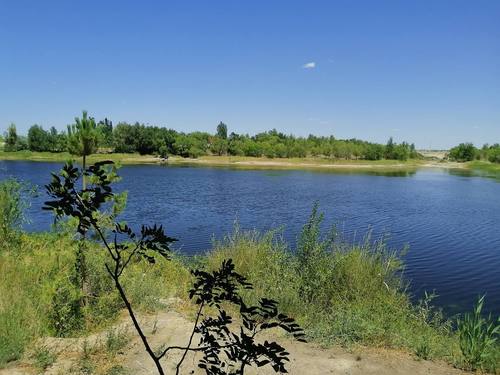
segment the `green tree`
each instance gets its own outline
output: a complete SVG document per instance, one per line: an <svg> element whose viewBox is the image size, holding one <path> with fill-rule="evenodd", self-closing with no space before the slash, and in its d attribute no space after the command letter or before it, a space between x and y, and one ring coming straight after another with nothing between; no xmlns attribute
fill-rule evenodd
<svg viewBox="0 0 500 375"><path fill-rule="evenodd" d="M384 155L386 159L394 159L394 153L395 145L392 137L390 137L385 147L385 155Z"/></svg>
<svg viewBox="0 0 500 375"><path fill-rule="evenodd" d="M84 171L86 170L86 157L96 152L97 150L99 138L99 131L96 125L94 118L88 116L87 111L82 111L82 118L75 117L75 124L68 126L68 150L72 155L82 156L82 166ZM78 271L78 275L83 297L81 301L82 306L86 305L90 287L87 263L85 255L87 246L84 237L78 243L78 247L75 266ZM86 177L85 172L82 176L82 182L83 190L86 191Z"/></svg>
<svg viewBox="0 0 500 375"><path fill-rule="evenodd" d="M384 147L383 145L375 144L370 144L365 147L364 156L364 158L368 160L379 160L383 158L384 156Z"/></svg>
<svg viewBox="0 0 500 375"><path fill-rule="evenodd" d="M222 122L220 122L217 127L217 136L222 139L225 140L227 139L227 134L228 130L227 129L227 125Z"/></svg>
<svg viewBox="0 0 500 375"><path fill-rule="evenodd" d="M183 157L189 157L189 152L192 146L193 146L193 142L191 138L186 135L181 133L177 135L176 139L173 146L175 154L179 155Z"/></svg>
<svg viewBox="0 0 500 375"><path fill-rule="evenodd" d="M417 159L419 155L417 151L416 150L415 144L413 142L410 146L410 158L415 159L416 157Z"/></svg>
<svg viewBox="0 0 500 375"><path fill-rule="evenodd" d="M5 135L5 145L4 147L5 151L17 151L18 136L17 134L16 125L12 122L9 126Z"/></svg>
<svg viewBox="0 0 500 375"><path fill-rule="evenodd" d="M455 161L462 162L470 161L474 160L478 152L478 151L472 143L462 143L457 146L451 149L448 155L450 159Z"/></svg>
<svg viewBox="0 0 500 375"><path fill-rule="evenodd" d="M22 224L26 222L24 214L25 209L28 207L28 201L26 196L24 196L26 192L26 186L14 179L7 179L0 182L0 251L12 246L16 243Z"/></svg>
<svg viewBox="0 0 500 375"><path fill-rule="evenodd" d="M166 144L164 144L160 146L158 150L158 154L161 158L166 159L168 158L168 146L167 148Z"/></svg>
<svg viewBox="0 0 500 375"><path fill-rule="evenodd" d="M132 153L136 151L136 129L131 125L127 123L118 123L116 127L113 130L113 144L115 152Z"/></svg>
<svg viewBox="0 0 500 375"><path fill-rule="evenodd" d="M500 163L500 146L499 144L495 144L489 148L487 155L488 155L488 160L493 163Z"/></svg>
<svg viewBox="0 0 500 375"><path fill-rule="evenodd" d="M409 157L410 153L410 148L408 144L404 142L401 144L395 145L392 154L392 158L396 160L406 161Z"/></svg>
<svg viewBox="0 0 500 375"><path fill-rule="evenodd" d="M261 144L249 139L244 143L243 147L244 155L246 156L261 157L263 152Z"/></svg>
<svg viewBox="0 0 500 375"><path fill-rule="evenodd" d="M213 153L219 156L221 156L227 154L228 150L228 141L225 139L218 137L220 136L215 136L217 137L214 137L211 144L210 149Z"/></svg>
<svg viewBox="0 0 500 375"><path fill-rule="evenodd" d="M87 111L82 111L82 118L75 117L75 124L68 126L68 151L74 155L81 156L83 169L85 170L86 166L86 157L96 152L98 147L99 133L95 121L92 117L88 117ZM85 174L82 179L83 188L85 191L86 183Z"/></svg>
<svg viewBox="0 0 500 375"><path fill-rule="evenodd" d="M66 136L64 132L59 133L56 128L52 126L49 131L48 134L48 150L52 152L61 152L65 150L66 148L67 140Z"/></svg>
<svg viewBox="0 0 500 375"><path fill-rule="evenodd" d="M111 121L106 118L105 119L100 121L97 125L98 131L99 129L100 138L100 142L103 146L108 147L112 147L113 145L113 128L112 121Z"/></svg>
<svg viewBox="0 0 500 375"><path fill-rule="evenodd" d="M146 126L138 123L134 125L136 137L135 142L136 146L136 150L142 155L153 154L155 150L155 128Z"/></svg>
<svg viewBox="0 0 500 375"><path fill-rule="evenodd" d="M40 125L34 124L36 125L31 126L28 132L28 147L30 151L39 151L37 152L49 151L50 147L49 133L47 133Z"/></svg>

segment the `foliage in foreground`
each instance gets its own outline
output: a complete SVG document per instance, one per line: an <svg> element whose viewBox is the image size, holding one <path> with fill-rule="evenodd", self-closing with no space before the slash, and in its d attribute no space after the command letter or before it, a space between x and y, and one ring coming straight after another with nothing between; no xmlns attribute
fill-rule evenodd
<svg viewBox="0 0 500 375"><path fill-rule="evenodd" d="M253 306L246 304L240 294L242 289L252 289L252 285L242 276L235 272L231 259L222 261L222 265L218 270L210 272L199 270L192 271L195 281L189 295L199 307L192 332L186 347L172 346L159 350L154 348L138 320L136 311L132 305L122 283L122 276L132 262L146 261L154 265L158 256L168 260L170 251L169 245L176 240L166 235L161 226L142 226L138 235L129 226L114 221L114 216L105 221L100 220L102 207L113 200L114 196L111 185L115 177L112 162L99 162L81 171L70 163L66 164L60 174L53 174L52 182L45 187L52 200L46 202L44 209L53 211L58 219L69 217L78 220L77 232L84 240L86 233L93 233L101 242L107 255L104 266L128 313L147 353L154 362L159 374L165 373L161 360L173 349L183 353L176 367L176 375L189 352L201 352L203 356L198 365L209 375L244 374L246 368L252 366L261 367L269 364L275 372L286 373L285 361L289 361L288 352L276 342L259 342L256 337L260 332L273 328L278 327L289 333L297 340L303 340L304 333L293 319L279 312L277 302L266 298L260 299L259 303ZM237 307L242 324L237 330L232 327L233 319L226 311L226 303ZM87 175L90 180L89 188L84 184L83 190L76 189L76 183ZM193 345L193 338L197 332L200 336L198 347ZM111 227L111 237L105 234L106 224ZM215 317L207 311L208 307L216 310Z"/></svg>

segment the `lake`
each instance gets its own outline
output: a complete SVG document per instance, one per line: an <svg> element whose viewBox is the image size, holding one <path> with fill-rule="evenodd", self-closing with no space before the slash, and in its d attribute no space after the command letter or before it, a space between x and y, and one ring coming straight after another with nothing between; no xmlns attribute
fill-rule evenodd
<svg viewBox="0 0 500 375"><path fill-rule="evenodd" d="M336 224L345 237L352 241L361 241L366 233L372 229L375 240L387 234L389 246L400 249L408 244L409 250L405 256L406 276L411 282L411 290L416 299L426 291L435 291L440 296L434 301L449 314L468 310L478 295L486 293L487 310L500 314L500 180L469 176L466 172L456 172L438 169L423 169L413 173L398 173L386 174L313 171L243 170L224 168L203 168L150 165L124 166L119 173L124 179L116 185L117 190L129 192L128 204L122 218L132 225L147 222L163 223L168 234L179 239L178 249L189 255L209 250L213 237L220 239L232 230L236 221L242 229L268 230L283 226L284 237L293 245L316 200L325 214L324 229ZM50 172L57 171L62 164L15 161L0 161L0 179L13 176L40 186L40 196L34 198L28 213L31 222L25 229L36 231L48 230L53 219L51 214L41 209L45 197L43 185L50 181Z"/></svg>

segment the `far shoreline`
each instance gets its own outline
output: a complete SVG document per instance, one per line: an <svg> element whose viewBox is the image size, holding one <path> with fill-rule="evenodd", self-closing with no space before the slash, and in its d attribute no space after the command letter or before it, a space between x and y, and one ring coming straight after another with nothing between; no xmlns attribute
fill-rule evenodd
<svg viewBox="0 0 500 375"><path fill-rule="evenodd" d="M481 170L494 173L500 172L500 166L484 162L476 162L462 163L433 159L411 159L406 161L392 160L348 160L313 157L305 158L277 158L230 156L203 156L195 159L172 156L167 159L162 159L156 156L150 155L111 153L97 153L88 157L89 163L106 160L110 160L122 165L160 165L212 167L227 167L243 169L296 170L308 170L357 171L413 171L424 168L441 169L474 170ZM43 162L65 162L69 160L78 160L79 158L67 153L33 152L26 151L18 152L0 152L0 160Z"/></svg>

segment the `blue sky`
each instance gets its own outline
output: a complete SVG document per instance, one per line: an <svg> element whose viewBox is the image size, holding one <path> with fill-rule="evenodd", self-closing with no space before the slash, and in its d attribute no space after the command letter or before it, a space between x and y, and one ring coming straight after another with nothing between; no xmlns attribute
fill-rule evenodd
<svg viewBox="0 0 500 375"><path fill-rule="evenodd" d="M83 108L99 119L106 116L114 121L143 122L185 131L200 130L213 132L219 120L227 123L230 131L254 133L274 128L297 135L318 134L385 142L389 136L416 143L419 148L446 148L462 141L472 141L477 144L500 142L500 1L300 1L50 1L1 0L0 5L0 130L4 130L10 122L16 123L21 134L34 123L64 129Z"/></svg>

